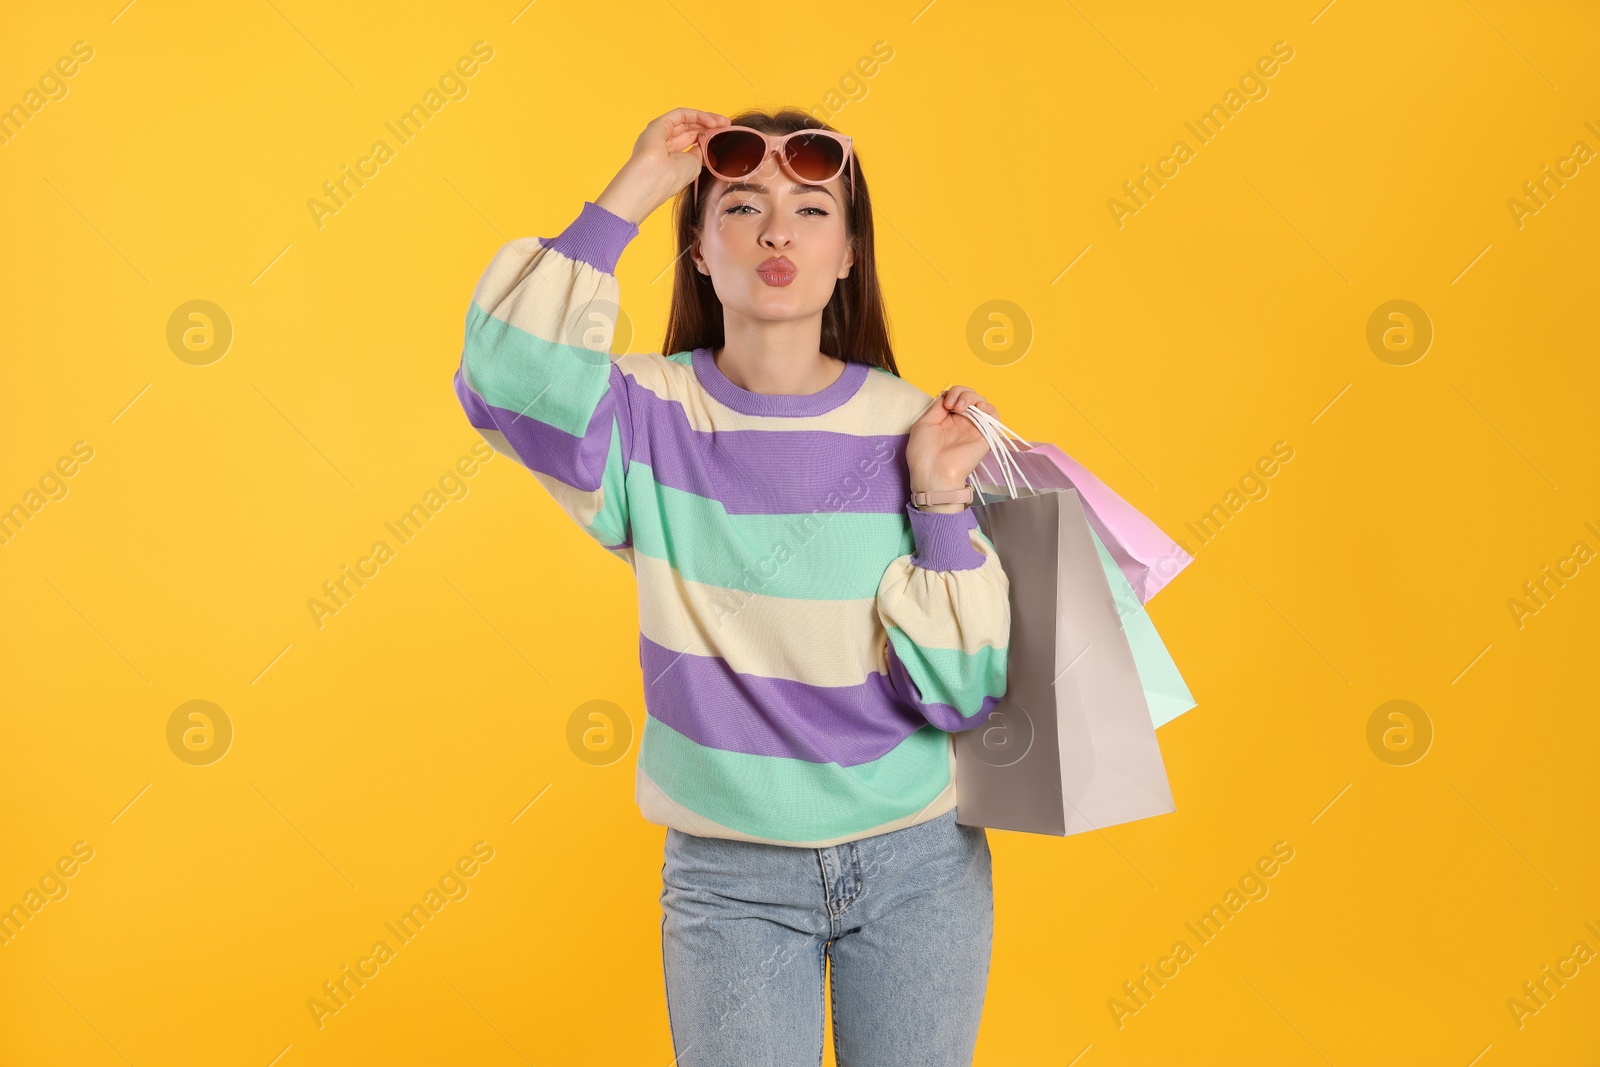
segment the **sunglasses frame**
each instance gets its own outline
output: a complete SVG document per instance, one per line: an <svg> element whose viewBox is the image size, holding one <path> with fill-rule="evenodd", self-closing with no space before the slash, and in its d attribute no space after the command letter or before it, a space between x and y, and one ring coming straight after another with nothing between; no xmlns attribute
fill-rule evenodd
<svg viewBox="0 0 1600 1067"><path fill-rule="evenodd" d="M853 140L850 136L827 130L804 128L781 135L773 135L745 126L725 126L701 131L696 137L703 168L717 178L729 183L746 180L749 176L730 177L720 174L710 165L707 149L710 139L718 135L734 131L748 132L763 139L765 146L764 154L752 173L761 169L769 158L776 152L780 168L798 182L820 185L835 179L847 169L850 171L850 197L854 200L854 185ZM839 171L821 182L799 176L792 170L786 158L785 145L792 138L804 135L819 135L840 142L843 147L843 155ZM694 182L694 197L698 199L698 170Z"/></svg>

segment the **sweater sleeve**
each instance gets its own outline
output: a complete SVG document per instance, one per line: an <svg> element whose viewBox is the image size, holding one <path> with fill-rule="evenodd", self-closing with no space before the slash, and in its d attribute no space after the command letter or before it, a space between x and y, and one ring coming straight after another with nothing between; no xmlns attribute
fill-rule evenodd
<svg viewBox="0 0 1600 1067"><path fill-rule="evenodd" d="M887 634L889 677L894 689L937 728L953 732L979 727L1006 692L1010 623L1009 580L991 542L982 532L971 508L951 513L921 512L907 503L915 551L893 559L880 581L875 604Z"/></svg>
<svg viewBox="0 0 1600 1067"><path fill-rule="evenodd" d="M638 226L588 201L577 216L557 238L519 238L500 247L476 285L466 316L464 346L453 387L470 423L495 448L528 469L559 505L589 535L624 561L630 558L631 528L624 483L632 446L630 382L608 355L618 313L619 286L613 272L624 248L638 232Z"/></svg>

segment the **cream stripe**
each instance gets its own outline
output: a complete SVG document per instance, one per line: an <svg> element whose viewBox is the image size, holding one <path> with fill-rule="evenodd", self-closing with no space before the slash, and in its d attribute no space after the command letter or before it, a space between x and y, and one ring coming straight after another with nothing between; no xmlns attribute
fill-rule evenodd
<svg viewBox="0 0 1600 1067"><path fill-rule="evenodd" d="M644 637L678 653L723 657L734 671L828 687L861 685L871 673L887 674L886 635L871 598L844 600L806 600L770 596L686 580L667 562L638 552L634 565L642 595L639 599L640 628Z"/></svg>
<svg viewBox="0 0 1600 1067"><path fill-rule="evenodd" d="M546 342L562 342L600 352L609 352L618 313L619 286L615 277L590 265L539 245L535 237L515 239L499 249L474 290L473 300L483 311ZM578 313L593 303L595 315L578 317ZM604 330L601 335L590 335L591 330Z"/></svg>
<svg viewBox="0 0 1600 1067"><path fill-rule="evenodd" d="M914 566L909 555L896 557L881 579L877 595L884 621L905 631L920 646L931 649L956 649L973 655L986 645L994 644L993 635L1010 633L1009 577L991 548L981 538L979 529L967 530L967 541L986 558L979 567L952 571L936 571Z"/></svg>
<svg viewBox="0 0 1600 1067"><path fill-rule="evenodd" d="M640 590L639 605L640 628L644 637L676 652L724 658L734 671L826 687L859 686L871 673L888 674L886 633L875 599L817 600L776 597L686 580L666 562L639 552L634 561ZM962 586L1005 579L998 566L972 571L928 572L925 584L913 576L897 599L909 617L916 610L917 637L924 647L957 649L973 655L986 643L979 635L999 632L1010 602L983 595L960 598ZM955 584L959 620L932 599L948 583Z"/></svg>

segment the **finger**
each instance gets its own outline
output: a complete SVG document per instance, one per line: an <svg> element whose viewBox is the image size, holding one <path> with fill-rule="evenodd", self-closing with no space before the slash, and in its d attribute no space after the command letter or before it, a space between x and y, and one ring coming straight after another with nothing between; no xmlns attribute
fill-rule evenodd
<svg viewBox="0 0 1600 1067"><path fill-rule="evenodd" d="M667 150L671 152L681 151L698 140L700 129L688 129L669 137L666 144Z"/></svg>
<svg viewBox="0 0 1600 1067"><path fill-rule="evenodd" d="M945 404L949 409L958 413L976 399L981 399L975 391L968 387L962 386L954 386L947 393Z"/></svg>
<svg viewBox="0 0 1600 1067"><path fill-rule="evenodd" d="M712 129L731 124L731 120L718 114L692 109L679 109L675 125L697 129Z"/></svg>
<svg viewBox="0 0 1600 1067"><path fill-rule="evenodd" d="M731 124L725 117L695 109L679 108L658 117L650 124L660 129L669 151L679 151L703 130ZM688 134L689 140L681 140Z"/></svg>
<svg viewBox="0 0 1600 1067"><path fill-rule="evenodd" d="M721 116L691 108L675 108L657 118L656 122L664 122L670 125L681 125L687 123L699 123L704 121L710 124L717 124Z"/></svg>

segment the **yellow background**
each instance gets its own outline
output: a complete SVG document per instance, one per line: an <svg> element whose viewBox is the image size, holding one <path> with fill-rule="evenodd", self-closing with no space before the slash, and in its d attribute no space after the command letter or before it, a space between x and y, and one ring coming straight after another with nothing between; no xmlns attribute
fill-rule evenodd
<svg viewBox="0 0 1600 1067"><path fill-rule="evenodd" d="M568 747L572 711L600 699L642 725L633 580L508 460L494 459L403 547L383 527L421 500L477 441L450 388L471 288L503 239L557 233L618 169L646 121L674 107L823 106L856 139L878 206L878 251L902 372L925 389L972 384L1026 437L1061 444L1197 555L1151 611L1200 704L1159 733L1177 813L1065 839L993 831L998 926L978 1063L1581 1064L1600 1046L1600 962L1591 960L1520 1027L1507 1002L1582 943L1600 953L1594 676L1600 577L1592 560L1520 627L1507 603L1581 541L1600 550L1594 313L1600 162L1590 162L1520 228L1506 202L1581 141L1600 151L1596 9L1580 3L1033 4L497 4L340 7L289 0L230 5L111 2L17 7L0 36L0 105L20 100L79 39L95 54L0 152L0 224L5 232L0 506L19 502L78 440L94 453L0 553L6 624L0 903L18 902L78 840L95 853L0 954L0 1062L24 1064L670 1063L659 946L661 830L632 806L633 748L594 768ZM495 850L453 901L320 1030L306 1005L479 840ZM319 229L306 205L479 39L495 51L454 100ZM647 220L618 271L636 351L660 345L672 251L665 211ZM1432 349L1407 367L1381 361L1365 343L1368 316L1394 298L1415 302L1434 324ZM191 767L168 746L168 719L190 699L218 704L236 733L224 759ZM235 331L224 358L195 367L167 346L168 317L195 298L221 306ZM967 347L968 316L991 299L1017 304L1035 335L1026 355L995 367ZM1184 130L1279 40L1295 53L1209 145ZM1434 735L1422 759L1395 766L1367 741L1373 712L1396 698L1419 706ZM1295 853L1209 945L1186 931L1280 840ZM1281 440L1294 454L1208 544L1186 531ZM317 627L306 603L381 538L397 553L346 607ZM1183 137L1196 157L1119 229L1106 202ZM1120 1026L1109 1003L1181 939L1196 955ZM854 84L849 73L881 40L894 56Z"/></svg>

